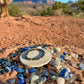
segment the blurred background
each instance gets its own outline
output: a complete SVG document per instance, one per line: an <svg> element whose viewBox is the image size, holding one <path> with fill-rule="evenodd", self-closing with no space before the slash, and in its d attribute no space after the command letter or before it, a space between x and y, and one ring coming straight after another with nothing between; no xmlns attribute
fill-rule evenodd
<svg viewBox="0 0 84 84"><path fill-rule="evenodd" d="M75 17L80 18L84 18L84 0L15 0L10 4L9 9L9 13L11 16L18 17L24 15L39 16L60 16L62 15ZM1 14L1 9L0 12Z"/></svg>

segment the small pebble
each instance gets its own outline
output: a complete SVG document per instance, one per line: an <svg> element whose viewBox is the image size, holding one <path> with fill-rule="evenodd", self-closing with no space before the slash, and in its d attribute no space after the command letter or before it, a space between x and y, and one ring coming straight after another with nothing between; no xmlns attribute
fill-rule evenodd
<svg viewBox="0 0 84 84"><path fill-rule="evenodd" d="M10 66L11 71L14 71L15 69L16 68L12 65L13 66Z"/></svg>
<svg viewBox="0 0 84 84"><path fill-rule="evenodd" d="M46 77L42 77L41 79L44 83L48 80L47 79Z"/></svg>
<svg viewBox="0 0 84 84"><path fill-rule="evenodd" d="M23 75L21 74L19 74L18 77L19 79L23 79Z"/></svg>
<svg viewBox="0 0 84 84"><path fill-rule="evenodd" d="M31 73L35 72L35 69L32 67L29 71L29 73Z"/></svg>
<svg viewBox="0 0 84 84"><path fill-rule="evenodd" d="M31 83L29 84L38 84L36 82L39 78L39 76L37 75L33 75L31 79Z"/></svg>
<svg viewBox="0 0 84 84"><path fill-rule="evenodd" d="M51 80L56 80L57 78L57 76L51 76Z"/></svg>
<svg viewBox="0 0 84 84"><path fill-rule="evenodd" d="M5 62L7 61L2 61L1 65L2 63L2 65L7 63Z"/></svg>
<svg viewBox="0 0 84 84"><path fill-rule="evenodd" d="M69 77L72 78L73 76L73 75L70 71L69 73Z"/></svg>
<svg viewBox="0 0 84 84"><path fill-rule="evenodd" d="M78 57L79 56L75 53L72 53L71 51L71 56L77 59Z"/></svg>
<svg viewBox="0 0 84 84"><path fill-rule="evenodd" d="M84 70L84 67L79 67L79 69Z"/></svg>
<svg viewBox="0 0 84 84"><path fill-rule="evenodd" d="M65 52L62 53L65 55L67 55L67 53Z"/></svg>
<svg viewBox="0 0 84 84"><path fill-rule="evenodd" d="M11 72L11 69L8 67L6 67L5 70L7 72Z"/></svg>
<svg viewBox="0 0 84 84"><path fill-rule="evenodd" d="M58 77L57 80L57 84L65 84L65 79L61 77Z"/></svg>
<svg viewBox="0 0 84 84"><path fill-rule="evenodd" d="M65 57L65 56L66 55L61 55L60 59L61 58L63 61Z"/></svg>
<svg viewBox="0 0 84 84"><path fill-rule="evenodd" d="M72 77L68 79L67 82L69 84L73 83L74 82L76 78L74 77Z"/></svg>
<svg viewBox="0 0 84 84"><path fill-rule="evenodd" d="M25 73L28 73L28 68L25 68Z"/></svg>
<svg viewBox="0 0 84 84"><path fill-rule="evenodd" d="M37 82L37 84L43 84L43 81L40 79L38 79Z"/></svg>
<svg viewBox="0 0 84 84"><path fill-rule="evenodd" d="M58 52L62 50L61 49L60 47L56 47L56 49Z"/></svg>
<svg viewBox="0 0 84 84"><path fill-rule="evenodd" d="M50 53L54 53L53 49L52 51L51 49Z"/></svg>
<svg viewBox="0 0 84 84"><path fill-rule="evenodd" d="M78 66L83 67L84 67L84 64L81 64Z"/></svg>
<svg viewBox="0 0 84 84"><path fill-rule="evenodd" d="M67 69L63 69L63 71L62 69L59 75L61 76L59 77L68 78L68 73Z"/></svg>
<svg viewBox="0 0 84 84"><path fill-rule="evenodd" d="M25 83L24 79L20 79L18 82L18 84L25 84Z"/></svg>
<svg viewBox="0 0 84 84"><path fill-rule="evenodd" d="M9 82L10 84L14 84L16 80L17 79L13 79L9 80Z"/></svg>
<svg viewBox="0 0 84 84"><path fill-rule="evenodd" d="M17 68L16 71L21 74L22 73L24 73L24 70L21 68Z"/></svg>
<svg viewBox="0 0 84 84"><path fill-rule="evenodd" d="M71 66L75 66L75 63L71 63Z"/></svg>
<svg viewBox="0 0 84 84"><path fill-rule="evenodd" d="M28 83L30 82L30 78L26 78L25 82Z"/></svg>
<svg viewBox="0 0 84 84"><path fill-rule="evenodd" d="M49 77L49 73L48 72L44 72L43 74L42 72L42 76Z"/></svg>
<svg viewBox="0 0 84 84"><path fill-rule="evenodd" d="M5 72L5 70L4 69L0 69L0 74L4 74Z"/></svg>
<svg viewBox="0 0 84 84"><path fill-rule="evenodd" d="M51 74L52 75L57 77L58 75L56 72L52 71L50 72Z"/></svg>
<svg viewBox="0 0 84 84"><path fill-rule="evenodd" d="M55 65L55 62L53 62L49 63L53 66Z"/></svg>

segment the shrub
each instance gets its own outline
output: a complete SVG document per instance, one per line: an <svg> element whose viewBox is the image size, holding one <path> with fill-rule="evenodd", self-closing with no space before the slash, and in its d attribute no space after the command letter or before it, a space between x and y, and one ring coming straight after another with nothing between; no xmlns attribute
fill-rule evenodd
<svg viewBox="0 0 84 84"><path fill-rule="evenodd" d="M67 3L57 2L56 0L56 3L52 5L52 6L47 8L47 9L42 11L40 15L42 16L46 15L51 16L59 16L64 14L64 9L66 13L67 10L69 10L69 4Z"/></svg>
<svg viewBox="0 0 84 84"><path fill-rule="evenodd" d="M62 8L62 3L60 2L55 1L57 2L52 6L52 10L53 8L54 10Z"/></svg>
<svg viewBox="0 0 84 84"><path fill-rule="evenodd" d="M21 10L16 6L10 6L8 10L9 11L9 15L16 17L21 16Z"/></svg>
<svg viewBox="0 0 84 84"><path fill-rule="evenodd" d="M49 16L53 16L55 11L51 9L53 8L50 7L48 8L47 9L42 11L40 15L43 16L48 15Z"/></svg>
<svg viewBox="0 0 84 84"><path fill-rule="evenodd" d="M1 14L1 7L0 9L0 16Z"/></svg>

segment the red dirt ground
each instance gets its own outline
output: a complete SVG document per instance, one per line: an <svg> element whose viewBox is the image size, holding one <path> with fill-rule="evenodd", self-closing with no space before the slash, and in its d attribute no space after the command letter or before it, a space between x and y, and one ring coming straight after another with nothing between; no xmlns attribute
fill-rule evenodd
<svg viewBox="0 0 84 84"><path fill-rule="evenodd" d="M48 17L32 16L24 16L16 18L12 17L4 18L0 18L0 51L3 48L8 48L4 53L0 53L0 58L5 57L14 50L18 48L19 47L23 46L23 44L29 45L40 44L46 44L44 43L50 44L56 46L58 46L62 45L62 46L61 48L68 52L75 52L80 55L83 55L83 60L84 58L84 19L75 18L71 17L62 16L58 17ZM0 76L0 80L1 84L7 80L11 78L16 78L17 72L12 72L14 73L8 74L9 73ZM82 71L70 66L67 64L68 67L70 67L71 71L75 71L75 72L74 76L79 75L80 79L83 80ZM78 61L74 60L71 61L74 62L78 63ZM76 82L75 82L75 84L81 84ZM47 83L50 84L55 84L53 83ZM64 45L65 45L64 48L63 45ZM84 61L81 62L84 63ZM15 46L17 47L12 47ZM83 84L84 84L84 83L80 83ZM17 46L18 45L20 46Z"/></svg>
<svg viewBox="0 0 84 84"><path fill-rule="evenodd" d="M32 16L22 16L24 17L15 18L11 17L7 18L3 18L1 19L0 17L0 48L8 47L10 46L14 46L18 44L38 44L47 43L55 45L67 45L76 47L80 48L84 48L84 19L80 19L69 17L62 16L58 17L48 17Z"/></svg>

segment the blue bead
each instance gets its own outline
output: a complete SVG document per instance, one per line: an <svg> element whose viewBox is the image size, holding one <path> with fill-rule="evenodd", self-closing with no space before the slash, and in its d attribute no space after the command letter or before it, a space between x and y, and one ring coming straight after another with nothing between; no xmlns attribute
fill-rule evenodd
<svg viewBox="0 0 84 84"><path fill-rule="evenodd" d="M84 67L84 64L81 64L78 66L83 67Z"/></svg>
<svg viewBox="0 0 84 84"><path fill-rule="evenodd" d="M2 64L6 64L6 61L2 61L1 65Z"/></svg>
<svg viewBox="0 0 84 84"><path fill-rule="evenodd" d="M6 84L8 83L4 83L2 84Z"/></svg>
<svg viewBox="0 0 84 84"><path fill-rule="evenodd" d="M5 72L4 68L3 70L2 68L0 71L1 74L4 74Z"/></svg>
<svg viewBox="0 0 84 84"><path fill-rule="evenodd" d="M55 62L53 62L49 63L53 66L55 65Z"/></svg>
<svg viewBox="0 0 84 84"><path fill-rule="evenodd" d="M11 69L8 67L6 67L5 70L7 72L11 72Z"/></svg>
<svg viewBox="0 0 84 84"><path fill-rule="evenodd" d="M65 56L63 55L62 54L60 58L64 60Z"/></svg>
<svg viewBox="0 0 84 84"><path fill-rule="evenodd" d="M20 48L17 52L24 52L24 48Z"/></svg>
<svg viewBox="0 0 84 84"><path fill-rule="evenodd" d="M10 84L14 84L16 80L17 79L13 79L9 80L9 82Z"/></svg>
<svg viewBox="0 0 84 84"><path fill-rule="evenodd" d="M24 70L22 68L18 68L15 70L19 73L24 73Z"/></svg>
<svg viewBox="0 0 84 84"><path fill-rule="evenodd" d="M0 59L0 63L2 63L2 61L4 60Z"/></svg>
<svg viewBox="0 0 84 84"><path fill-rule="evenodd" d="M52 59L52 62L55 62L55 59Z"/></svg>
<svg viewBox="0 0 84 84"><path fill-rule="evenodd" d="M19 79L23 79L23 75L21 74L19 74L18 77Z"/></svg>
<svg viewBox="0 0 84 84"><path fill-rule="evenodd" d="M76 64L79 66L82 64L80 63Z"/></svg>
<svg viewBox="0 0 84 84"><path fill-rule="evenodd" d="M75 66L75 63L71 63L71 66Z"/></svg>
<svg viewBox="0 0 84 84"><path fill-rule="evenodd" d="M41 79L37 79L37 83L39 84L41 81Z"/></svg>
<svg viewBox="0 0 84 84"><path fill-rule="evenodd" d="M69 76L70 78L74 76L73 75L70 71L69 73Z"/></svg>
<svg viewBox="0 0 84 84"><path fill-rule="evenodd" d="M45 70L42 75L42 76L47 77L49 77L49 75L48 71Z"/></svg>
<svg viewBox="0 0 84 84"><path fill-rule="evenodd" d="M84 67L79 67L79 69L84 70Z"/></svg>
<svg viewBox="0 0 84 84"><path fill-rule="evenodd" d="M67 55L67 53L65 52L62 53L65 55Z"/></svg>
<svg viewBox="0 0 84 84"><path fill-rule="evenodd" d="M59 75L61 76L59 77L68 78L68 73L67 69L63 69L63 71L62 69Z"/></svg>
<svg viewBox="0 0 84 84"><path fill-rule="evenodd" d="M15 69L15 67L14 66L10 66L11 71L14 71Z"/></svg>
<svg viewBox="0 0 84 84"><path fill-rule="evenodd" d="M47 73L43 73L43 75L41 76L49 77L49 74Z"/></svg>
<svg viewBox="0 0 84 84"><path fill-rule="evenodd" d="M51 75L57 76L59 75L55 72L53 71L49 72L51 73Z"/></svg>
<svg viewBox="0 0 84 84"><path fill-rule="evenodd" d="M57 54L57 51L55 51L53 52Z"/></svg>
<svg viewBox="0 0 84 84"><path fill-rule="evenodd" d="M61 58L58 57L55 59L61 61Z"/></svg>
<svg viewBox="0 0 84 84"><path fill-rule="evenodd" d="M12 66L10 65L12 64L8 64L8 67Z"/></svg>
<svg viewBox="0 0 84 84"><path fill-rule="evenodd" d="M24 79L20 79L18 82L18 84L25 84L25 83Z"/></svg>
<svg viewBox="0 0 84 84"><path fill-rule="evenodd" d="M43 48L47 50L47 48L45 47L41 47Z"/></svg>
<svg viewBox="0 0 84 84"><path fill-rule="evenodd" d="M28 47L22 48L24 49L24 51L28 50Z"/></svg>
<svg viewBox="0 0 84 84"><path fill-rule="evenodd" d="M35 69L32 67L29 71L29 73L31 73L35 72Z"/></svg>
<svg viewBox="0 0 84 84"><path fill-rule="evenodd" d="M36 48L36 46L31 46L31 48Z"/></svg>
<svg viewBox="0 0 84 84"><path fill-rule="evenodd" d="M18 55L15 53L11 53L10 56L10 58L16 57Z"/></svg>
<svg viewBox="0 0 84 84"><path fill-rule="evenodd" d="M46 83L47 79L46 77L42 77L41 79L44 83L45 81Z"/></svg>
<svg viewBox="0 0 84 84"><path fill-rule="evenodd" d="M24 51L32 49L31 47L26 47L22 49L24 49Z"/></svg>
<svg viewBox="0 0 84 84"><path fill-rule="evenodd" d="M7 61L6 64L7 66L11 63Z"/></svg>

